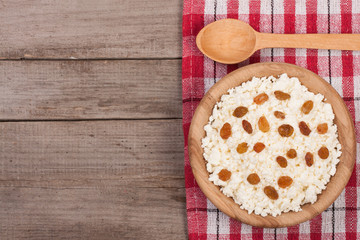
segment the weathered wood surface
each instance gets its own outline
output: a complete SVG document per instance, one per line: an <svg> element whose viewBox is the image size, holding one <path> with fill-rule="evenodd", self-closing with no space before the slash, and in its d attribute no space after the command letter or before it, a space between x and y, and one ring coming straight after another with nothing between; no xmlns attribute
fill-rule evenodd
<svg viewBox="0 0 360 240"><path fill-rule="evenodd" d="M78 121L34 122L0 122L0 239L186 239L185 189L184 182L181 120L145 120L123 121Z"/></svg>
<svg viewBox="0 0 360 240"><path fill-rule="evenodd" d="M55 0L40 1L36 0L14 0L8 1L2 0L0 4L0 58L6 59L33 58L51 58L56 59L65 58L181 58L181 36L182 0L154 0L150 1L144 0L63 0L59 1Z"/></svg>
<svg viewBox="0 0 360 240"><path fill-rule="evenodd" d="M181 118L181 60L123 60L101 61L0 61L0 120L67 119L119 119L170 118Z"/></svg>
<svg viewBox="0 0 360 240"><path fill-rule="evenodd" d="M0 239L187 239L183 161L183 140L181 122L181 37L182 0L155 1L137 0L79 0L47 1L25 0L0 1L0 60L0 83Z"/></svg>

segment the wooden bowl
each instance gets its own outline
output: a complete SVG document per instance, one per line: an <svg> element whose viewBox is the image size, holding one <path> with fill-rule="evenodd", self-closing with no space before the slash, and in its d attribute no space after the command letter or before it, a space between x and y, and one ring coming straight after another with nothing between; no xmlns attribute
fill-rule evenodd
<svg viewBox="0 0 360 240"><path fill-rule="evenodd" d="M227 75L212 87L205 95L197 108L192 120L189 132L189 149L190 161L193 173L198 184L203 192L216 207L229 216L242 222L253 226L262 227L283 227L292 226L303 222L313 218L329 207L342 192L350 177L354 166L356 154L356 146L353 122L346 106L341 98L334 88L319 76L312 72L304 68L295 65L283 63L272 63L268 62L249 65L241 68ZM204 126L207 124L215 103L219 101L221 96L226 93L228 89L235 87L246 81L251 80L253 76L259 77L268 76L277 76L283 73L287 73L289 77L297 77L311 92L320 93L325 96L327 102L332 105L335 116L334 121L338 128L339 140L342 146L342 152L336 173L330 180L326 189L318 196L318 200L313 204L306 204L302 206L302 211L284 213L276 217L269 216L263 217L253 214L248 214L247 211L240 209L239 205L234 202L233 199L226 196L221 192L219 187L208 180L209 174L206 169L206 163L203 157L203 150L201 146L201 140L205 135Z"/></svg>

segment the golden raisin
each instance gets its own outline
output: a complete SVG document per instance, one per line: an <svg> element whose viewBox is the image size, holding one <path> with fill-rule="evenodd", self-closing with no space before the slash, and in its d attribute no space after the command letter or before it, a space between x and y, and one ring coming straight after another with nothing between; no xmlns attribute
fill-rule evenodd
<svg viewBox="0 0 360 240"><path fill-rule="evenodd" d="M307 124L303 121L302 121L299 123L299 127L300 131L303 135L308 136L311 132L311 131Z"/></svg>
<svg viewBox="0 0 360 240"><path fill-rule="evenodd" d="M260 181L260 180L259 176L255 173L250 174L247 178L247 180L250 184L254 185L257 185Z"/></svg>
<svg viewBox="0 0 360 240"><path fill-rule="evenodd" d="M236 149L239 154L245 153L247 151L248 147L247 143L245 142L241 142L243 143L238 144L237 149Z"/></svg>
<svg viewBox="0 0 360 240"><path fill-rule="evenodd" d="M308 114L313 108L313 101L309 100L307 101L302 105L301 110L304 114Z"/></svg>
<svg viewBox="0 0 360 240"><path fill-rule="evenodd" d="M313 154L309 152L307 152L305 156L306 165L310 167L312 166L314 162L313 158Z"/></svg>
<svg viewBox="0 0 360 240"><path fill-rule="evenodd" d="M254 145L253 149L255 152L260 153L265 147L265 145L263 143L259 142L258 142Z"/></svg>
<svg viewBox="0 0 360 240"><path fill-rule="evenodd" d="M297 155L297 153L295 149L290 149L286 154L287 157L291 159L295 158Z"/></svg>
<svg viewBox="0 0 360 240"><path fill-rule="evenodd" d="M285 119L285 114L284 113L279 111L275 111L274 114L275 117L279 119Z"/></svg>
<svg viewBox="0 0 360 240"><path fill-rule="evenodd" d="M279 197L277 192L274 187L270 186L266 186L264 189L264 193L271 199L273 200L277 200L278 198Z"/></svg>
<svg viewBox="0 0 360 240"><path fill-rule="evenodd" d="M287 162L286 158L282 157L283 156L278 156L276 159L276 160L280 167L285 168L287 167Z"/></svg>
<svg viewBox="0 0 360 240"><path fill-rule="evenodd" d="M220 131L220 135L223 139L227 139L231 136L232 132L231 130L231 126L230 124L226 122L223 126Z"/></svg>
<svg viewBox="0 0 360 240"><path fill-rule="evenodd" d="M235 117L240 118L247 114L248 110L248 108L241 106L238 107L234 110L233 115Z"/></svg>
<svg viewBox="0 0 360 240"><path fill-rule="evenodd" d="M321 159L327 159L329 155L329 151L327 147L322 147L318 150L318 154Z"/></svg>
<svg viewBox="0 0 360 240"><path fill-rule="evenodd" d="M244 120L242 121L242 125L245 131L250 134L253 132L252 126L248 121Z"/></svg>
<svg viewBox="0 0 360 240"><path fill-rule="evenodd" d="M263 117L260 117L258 121L259 128L263 133L264 131L264 133L269 131L270 129L269 123L268 122L265 116L261 116Z"/></svg>
<svg viewBox="0 0 360 240"><path fill-rule="evenodd" d="M287 124L282 124L284 125L281 125L278 129L279 134L283 137L289 137L293 134L294 130L294 129L291 125Z"/></svg>
<svg viewBox="0 0 360 240"><path fill-rule="evenodd" d="M319 134L323 134L327 133L328 129L328 127L327 123L321 123L323 124L319 124L317 127L317 131Z"/></svg>
<svg viewBox="0 0 360 240"><path fill-rule="evenodd" d="M261 105L268 100L269 97L268 96L266 93L262 93L258 95L254 98L254 103L258 104L256 105Z"/></svg>
<svg viewBox="0 0 360 240"><path fill-rule="evenodd" d="M293 181L293 179L291 177L287 176L281 176L280 178L279 176L278 183L279 187L284 188L285 188L291 185Z"/></svg>
<svg viewBox="0 0 360 240"><path fill-rule="evenodd" d="M276 98L279 100L286 100L290 98L290 95L281 91L275 91L274 93Z"/></svg>
<svg viewBox="0 0 360 240"><path fill-rule="evenodd" d="M231 172L226 169L222 169L218 174L220 180L225 181L229 180L231 176Z"/></svg>

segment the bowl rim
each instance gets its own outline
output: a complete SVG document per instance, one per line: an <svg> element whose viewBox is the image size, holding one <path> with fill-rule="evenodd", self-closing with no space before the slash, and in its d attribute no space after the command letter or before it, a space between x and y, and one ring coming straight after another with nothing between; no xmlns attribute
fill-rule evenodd
<svg viewBox="0 0 360 240"><path fill-rule="evenodd" d="M240 68L226 75L209 89L200 102L193 116L189 130L188 141L188 149L191 168L197 183L202 191L211 202L219 209L227 215L239 221L253 226L269 228L278 227L289 227L309 220L321 213L331 205L341 193L344 189L352 174L356 158L356 140L354 126L350 113L341 97L332 86L318 75L307 69L293 64L270 62L262 62L248 65ZM324 190L318 196L317 201L313 204L300 205L303 211L297 212L290 211L275 217L271 216L262 217L253 213L249 215L246 210L240 209L239 205L235 203L233 199L224 195L220 190L220 188L208 180L209 174L206 169L206 162L202 155L202 149L200 144L201 152L200 157L198 151L201 140L205 133L203 128L208 121L213 109L214 105L219 99L229 89L239 85L243 82L251 80L254 75L250 76L249 74L254 73L259 68L263 68L268 71L288 73L282 69L290 70L299 74L302 73L306 76L311 76L312 79L325 88L323 89L311 89L300 76L289 74L289 77L298 77L301 83L307 87L310 91L323 94L328 102L334 102L341 107L342 117L347 125L347 129L340 129L344 124L338 122L339 114L340 110L334 108L333 103L331 103L335 116L334 121L338 127L339 140L342 146L342 153L337 168L336 174L331 177ZM200 117L204 118L205 114L207 120L199 131L196 120ZM236 78L242 74L246 76L246 80ZM340 140L340 132L343 139L345 131L347 140ZM280 74L271 74L261 75L258 76L276 76ZM347 149L344 148L343 141L347 143ZM332 189L334 193L327 193ZM201 131L202 137L198 138ZM201 168L201 158L203 166ZM322 197L325 193L327 197ZM232 87L226 87L230 84ZM210 115L208 110L210 107Z"/></svg>

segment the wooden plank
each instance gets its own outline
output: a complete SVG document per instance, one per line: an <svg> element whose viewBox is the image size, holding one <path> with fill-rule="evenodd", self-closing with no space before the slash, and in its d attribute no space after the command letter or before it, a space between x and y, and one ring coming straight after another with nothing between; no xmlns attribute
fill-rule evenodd
<svg viewBox="0 0 360 240"><path fill-rule="evenodd" d="M75 0L64 0L60 1L54 0L43 1L31 0L0 1L0 29L1 35L0 58L12 59L27 58L143 58L170 58L181 57L181 38L182 0L154 0L150 1L142 0Z"/></svg>
<svg viewBox="0 0 360 240"><path fill-rule="evenodd" d="M181 92L181 60L127 60L119 61L0 61L0 119L4 120L41 119L86 119L163 118L181 118L182 101Z"/></svg>
<svg viewBox="0 0 360 240"><path fill-rule="evenodd" d="M165 120L143 121L110 121L4 122L0 123L0 239L186 239L186 219L183 162L183 140L180 120Z"/></svg>

